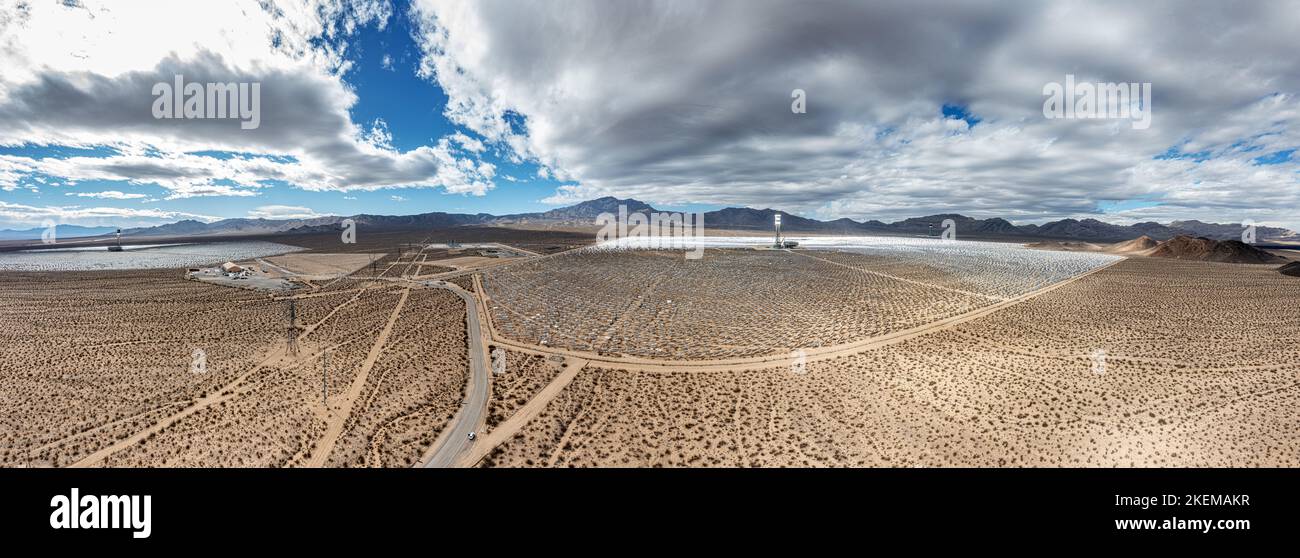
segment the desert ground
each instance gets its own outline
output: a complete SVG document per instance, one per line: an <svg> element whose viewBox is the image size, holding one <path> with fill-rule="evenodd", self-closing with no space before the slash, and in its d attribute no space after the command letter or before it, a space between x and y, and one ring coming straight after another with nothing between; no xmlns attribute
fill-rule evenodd
<svg viewBox="0 0 1300 558"><path fill-rule="evenodd" d="M386 258L371 276L341 277L282 295L219 287L183 279L179 271L0 273L4 324L0 363L4 415L0 422L0 462L14 466L409 466L420 456L459 406L466 374L465 304L452 293L400 281L429 256L418 249ZM337 265L338 258L300 258L280 259L280 263L301 272ZM297 320L293 335L298 350L292 355L288 343L291 298Z"/></svg>
<svg viewBox="0 0 1300 558"><path fill-rule="evenodd" d="M264 258L268 262L280 269L290 269L299 274L311 276L322 276L328 278L345 276L368 266L373 262L384 259L387 255L383 253L296 253Z"/></svg>
<svg viewBox="0 0 1300 558"><path fill-rule="evenodd" d="M274 241L309 250L273 259L291 273L318 275L288 292L261 292L188 281L178 269L107 271L13 271L0 274L0 463L5 466L146 467L404 467L424 465L456 424L473 426L479 436L450 462L457 466L501 467L670 466L1044 466L1300 466L1300 280L1263 266L1115 255L892 240L870 247L772 250L732 245L707 249L701 260L686 260L680 251L587 249L579 234L486 229L483 241L510 244L529 255L462 267L454 258L479 257L433 243L480 240L463 230L364 235L344 246L335 235L283 235ZM503 373L489 372L481 415L467 410L475 347L503 358ZM466 326L470 311L483 318L483 335L471 340Z"/></svg>
<svg viewBox="0 0 1300 558"><path fill-rule="evenodd" d="M1271 267L1132 258L987 316L891 344L793 366L710 371L623 369L592 365L582 371L538 415L483 458L481 466L1122 466L1300 466L1300 344L1300 281L1284 281Z"/></svg>

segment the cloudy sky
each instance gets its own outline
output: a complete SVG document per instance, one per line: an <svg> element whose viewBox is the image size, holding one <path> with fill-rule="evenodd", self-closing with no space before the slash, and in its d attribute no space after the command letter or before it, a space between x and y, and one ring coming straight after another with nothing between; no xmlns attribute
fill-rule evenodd
<svg viewBox="0 0 1300 558"><path fill-rule="evenodd" d="M114 2L21 0L0 6L0 228L29 228L45 222L130 226L186 219L307 217L324 214L535 211L605 195L632 197L666 208L775 207L816 217L891 220L946 211L1025 222L1091 217L1122 223L1184 219L1271 224L1300 229L1300 12L1292 2L1089 2L765 1L472 1ZM155 83L185 82L260 83L260 123L244 130L237 119L155 119ZM1150 83L1150 127L1122 119L1055 119L1044 116L1044 88L1071 75L1080 83ZM792 91L806 93L806 113L792 112Z"/></svg>

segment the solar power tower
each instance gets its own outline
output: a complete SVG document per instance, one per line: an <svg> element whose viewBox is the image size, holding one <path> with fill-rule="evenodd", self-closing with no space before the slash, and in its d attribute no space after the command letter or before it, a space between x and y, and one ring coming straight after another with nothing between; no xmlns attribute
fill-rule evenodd
<svg viewBox="0 0 1300 558"><path fill-rule="evenodd" d="M774 216L775 240L774 247L779 248L783 247L781 236L781 214L777 212Z"/></svg>

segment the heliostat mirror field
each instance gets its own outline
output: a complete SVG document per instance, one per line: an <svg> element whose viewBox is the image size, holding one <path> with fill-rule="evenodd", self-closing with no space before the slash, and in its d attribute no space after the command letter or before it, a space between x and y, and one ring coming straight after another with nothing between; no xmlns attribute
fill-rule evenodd
<svg viewBox="0 0 1300 558"><path fill-rule="evenodd" d="M800 251L756 250L754 237L702 237L703 257L686 259L682 250L656 250L655 238L628 238L553 257L524 261L483 274L494 326L503 336L525 342L603 354L665 359L720 359L780 354L803 348L827 347L919 327L1027 295L1116 262L1121 258L1110 254L1040 251L1014 244L889 237L799 237Z"/></svg>

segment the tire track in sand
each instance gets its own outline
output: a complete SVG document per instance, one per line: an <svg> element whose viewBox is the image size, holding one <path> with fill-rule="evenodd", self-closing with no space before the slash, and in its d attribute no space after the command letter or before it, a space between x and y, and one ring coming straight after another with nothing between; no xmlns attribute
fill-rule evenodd
<svg viewBox="0 0 1300 558"><path fill-rule="evenodd" d="M408 298L412 287L405 287L387 322L351 384L339 409L331 414L322 442L313 453L305 466L310 467L322 467L336 444L345 424L352 413L352 408L359 397L365 385L367 377L380 355Z"/></svg>

